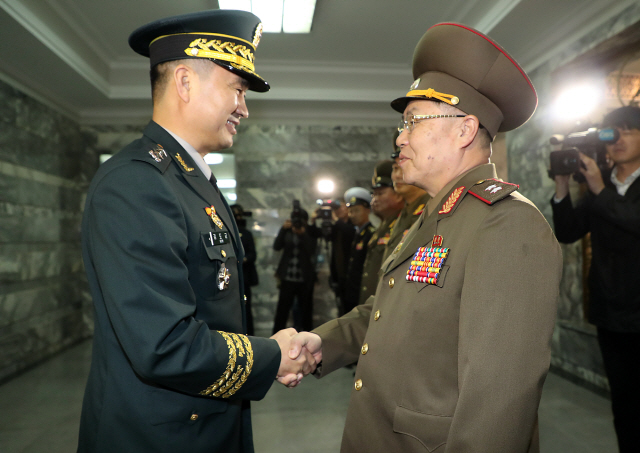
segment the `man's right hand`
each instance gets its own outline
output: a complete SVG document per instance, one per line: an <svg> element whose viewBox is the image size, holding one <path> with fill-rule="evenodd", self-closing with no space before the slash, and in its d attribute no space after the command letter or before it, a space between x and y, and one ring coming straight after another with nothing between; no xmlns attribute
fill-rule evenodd
<svg viewBox="0 0 640 453"><path fill-rule="evenodd" d="M297 339L295 344L292 340L298 332L292 328L280 330L270 338L277 341L281 351L281 363L276 378L281 383L291 388L297 386L303 377L316 370L317 363L316 358L313 353L304 348L294 355L290 351L295 348L301 343Z"/></svg>
<svg viewBox="0 0 640 453"><path fill-rule="evenodd" d="M554 180L556 184L556 189L555 196L558 200L562 200L568 195L569 191L569 183L571 175L555 175Z"/></svg>

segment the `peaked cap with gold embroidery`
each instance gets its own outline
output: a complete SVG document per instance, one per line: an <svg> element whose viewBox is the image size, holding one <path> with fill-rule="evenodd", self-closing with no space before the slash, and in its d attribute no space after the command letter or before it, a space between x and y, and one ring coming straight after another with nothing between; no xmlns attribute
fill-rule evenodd
<svg viewBox="0 0 640 453"><path fill-rule="evenodd" d="M129 46L139 54L150 58L151 68L162 62L184 59L208 59L247 80L251 91L265 92L270 89L269 84L255 72L255 51L261 39L263 26L259 18L252 13L232 10L210 10L160 19L140 27L129 36Z"/></svg>
<svg viewBox="0 0 640 453"><path fill-rule="evenodd" d="M537 95L532 83L524 71L510 55L496 43L480 32L464 25L453 23L442 23L429 28L418 43L414 51L413 62L413 76L415 80L406 96L393 100L390 106L402 114L408 103L413 100L426 99L441 101L454 106L466 113L475 115L493 138L497 133L512 130L524 124L533 114L537 106Z"/></svg>

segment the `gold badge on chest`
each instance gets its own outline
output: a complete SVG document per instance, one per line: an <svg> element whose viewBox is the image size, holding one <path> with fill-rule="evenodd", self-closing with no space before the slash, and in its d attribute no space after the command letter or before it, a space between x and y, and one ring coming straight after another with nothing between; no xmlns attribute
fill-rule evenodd
<svg viewBox="0 0 640 453"><path fill-rule="evenodd" d="M217 214L214 206L212 204L210 207L206 207L204 208L206 213L211 219L216 226L221 229L223 228L223 223L219 216Z"/></svg>

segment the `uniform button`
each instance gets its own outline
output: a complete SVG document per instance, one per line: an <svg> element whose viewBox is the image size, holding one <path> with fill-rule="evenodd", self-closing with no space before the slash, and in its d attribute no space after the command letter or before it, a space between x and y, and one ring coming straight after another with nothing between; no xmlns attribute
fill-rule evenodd
<svg viewBox="0 0 640 453"><path fill-rule="evenodd" d="M198 418L198 414L195 414L195 413L191 415L190 420L192 421L196 421Z"/></svg>
<svg viewBox="0 0 640 453"><path fill-rule="evenodd" d="M362 346L361 351L361 353L364 355L368 352L369 348L368 344L366 343Z"/></svg>
<svg viewBox="0 0 640 453"><path fill-rule="evenodd" d="M366 285L365 287L364 285L362 288L363 291L366 291L367 289Z"/></svg>
<svg viewBox="0 0 640 453"><path fill-rule="evenodd" d="M374 319L376 321L380 318L381 312L380 314L380 310L378 310L375 312Z"/></svg>
<svg viewBox="0 0 640 453"><path fill-rule="evenodd" d="M366 272L362 275L365 277L369 276L368 275L368 273Z"/></svg>
<svg viewBox="0 0 640 453"><path fill-rule="evenodd" d="M225 250L221 250L221 255L224 257L226 257L226 254Z"/></svg>
<svg viewBox="0 0 640 453"><path fill-rule="evenodd" d="M389 287L392 288L393 288L395 284L395 280L392 276L389 281Z"/></svg>
<svg viewBox="0 0 640 453"><path fill-rule="evenodd" d="M357 391L361 390L362 386L363 386L362 381L363 380L359 379L355 381L355 388Z"/></svg>

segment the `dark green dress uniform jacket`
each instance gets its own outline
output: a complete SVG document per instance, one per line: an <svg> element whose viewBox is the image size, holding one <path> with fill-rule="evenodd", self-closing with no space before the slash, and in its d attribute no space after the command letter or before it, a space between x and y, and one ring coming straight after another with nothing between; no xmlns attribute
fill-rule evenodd
<svg viewBox="0 0 640 453"><path fill-rule="evenodd" d="M368 221L354 237L351 246L350 254L345 285L344 301L342 301L345 312L350 310L359 303L360 290L364 263L367 253L369 240L376 230Z"/></svg>
<svg viewBox="0 0 640 453"><path fill-rule="evenodd" d="M390 237L383 255L383 263L387 259L395 248L405 236L413 224L421 215L426 206L426 203L429 201L430 197L426 192L425 194L404 207L401 211L396 222L390 232Z"/></svg>
<svg viewBox="0 0 640 453"><path fill-rule="evenodd" d="M398 218L399 213L393 215L381 223L371 237L368 243L366 257L363 266L363 270L360 293L359 304L365 303L369 297L375 294L375 290L377 286L379 275L379 270L383 260L383 255L390 237L390 233Z"/></svg>
<svg viewBox="0 0 640 453"><path fill-rule="evenodd" d="M412 227L401 246L382 266L382 275L373 302L357 307L349 313L316 329L323 342L321 376L358 359L342 443L342 452L523 453L539 452L537 412L543 384L550 363L550 340L554 327L562 261L560 248L548 223L533 204L516 192L506 195L509 185L504 183L476 185L478 181L496 177L493 164L474 168L434 198L439 201L431 216L423 215ZM442 247L450 249L436 285L405 280L411 261L419 246L431 247L435 235L442 236ZM469 189L481 192L482 198L504 197L489 204L473 195Z"/></svg>
<svg viewBox="0 0 640 453"><path fill-rule="evenodd" d="M151 121L143 135L100 167L89 188L82 227L83 258L95 307L95 328L92 362L83 404L78 452L253 452L250 414L246 400L260 400L273 383L280 363L280 349L274 340L245 336L245 309L243 299L242 262L243 252L236 225L224 201L181 146L162 128ZM217 227L205 209L213 206L222 223ZM219 289L220 277L229 276L226 288Z"/></svg>

